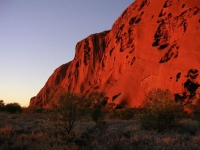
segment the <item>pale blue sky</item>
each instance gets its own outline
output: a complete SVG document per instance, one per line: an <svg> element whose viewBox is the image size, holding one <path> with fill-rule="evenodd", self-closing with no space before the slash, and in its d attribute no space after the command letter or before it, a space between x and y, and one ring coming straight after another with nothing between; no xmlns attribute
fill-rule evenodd
<svg viewBox="0 0 200 150"><path fill-rule="evenodd" d="M6 103L17 102L24 106L28 106L30 98L36 95L46 82L49 77L57 67L73 59L75 50L76 43L91 34L107 30L109 30L114 22L118 17L134 0L0 0L0 78L0 100L2 99Z"/></svg>

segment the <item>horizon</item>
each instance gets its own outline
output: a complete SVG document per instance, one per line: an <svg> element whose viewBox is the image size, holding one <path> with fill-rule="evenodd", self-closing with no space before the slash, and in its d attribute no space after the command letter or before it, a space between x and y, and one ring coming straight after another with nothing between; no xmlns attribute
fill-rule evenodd
<svg viewBox="0 0 200 150"><path fill-rule="evenodd" d="M1 20L0 25L0 39L2 42L0 46L1 52L1 61L0 66L2 69L0 76L0 100L3 100L5 104L17 102L22 106L28 106L31 98L37 95L53 72L57 68L61 65L70 61L74 58L76 43L90 35L96 33L111 29L113 24L121 14L134 0L119 1L109 0L111 1L102 0L96 1L88 0L83 2L78 0L71 1L59 0L61 1L47 0L42 1L38 0L33 1L29 0L20 0L16 1L8 0L4 0L0 2L0 16Z"/></svg>

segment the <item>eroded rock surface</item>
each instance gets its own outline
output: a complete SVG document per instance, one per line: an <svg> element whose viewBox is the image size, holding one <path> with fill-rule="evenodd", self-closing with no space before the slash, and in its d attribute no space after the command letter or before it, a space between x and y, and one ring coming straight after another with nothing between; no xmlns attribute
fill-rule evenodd
<svg viewBox="0 0 200 150"><path fill-rule="evenodd" d="M174 94L176 100L183 100L194 97L198 91L200 80L198 73L200 69L200 3L196 0L135 0L119 17L113 25L111 31L105 31L101 33L93 34L77 43L75 57L72 61L59 67L55 71L50 77L45 85L37 95L30 100L30 107L36 107L38 106L47 107L53 103L57 104L59 94L65 91L70 91L86 95L93 91L106 92L107 105L111 105L115 107L138 107L143 103L144 97L150 90L155 88L168 89Z"/></svg>

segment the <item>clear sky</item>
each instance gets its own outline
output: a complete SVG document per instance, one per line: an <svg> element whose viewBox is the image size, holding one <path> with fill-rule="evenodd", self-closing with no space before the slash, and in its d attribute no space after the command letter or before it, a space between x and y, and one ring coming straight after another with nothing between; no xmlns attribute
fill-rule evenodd
<svg viewBox="0 0 200 150"><path fill-rule="evenodd" d="M30 98L36 95L46 82L49 77L57 67L73 59L75 50L76 43L91 34L104 31L105 30L109 30L114 22L119 16L134 0L0 0L0 100L2 100L6 103L16 102L23 106L28 106Z"/></svg>

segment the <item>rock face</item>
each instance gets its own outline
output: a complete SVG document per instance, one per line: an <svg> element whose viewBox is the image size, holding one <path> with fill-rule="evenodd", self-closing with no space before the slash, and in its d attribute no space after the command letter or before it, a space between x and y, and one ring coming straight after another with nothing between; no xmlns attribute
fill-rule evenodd
<svg viewBox="0 0 200 150"><path fill-rule="evenodd" d="M200 4L198 0L137 0L128 7L116 21L110 31L105 31L101 33L93 34L77 43L76 48L75 58L70 62L61 66L55 70L37 96L30 99L30 107L35 107L39 106L46 107L52 102L57 103L59 94L65 91L70 91L86 95L94 91L105 92L108 104L114 104L123 107L137 107L141 105L145 96L150 90L155 88L168 89L174 94L176 100L182 100L194 97L198 91L200 80L198 74L200 70Z"/></svg>

